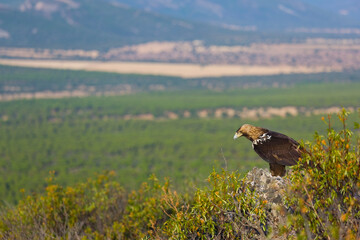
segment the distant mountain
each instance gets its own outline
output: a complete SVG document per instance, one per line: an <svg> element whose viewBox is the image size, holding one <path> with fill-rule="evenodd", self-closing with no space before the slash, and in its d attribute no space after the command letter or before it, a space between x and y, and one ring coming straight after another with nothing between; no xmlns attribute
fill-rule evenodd
<svg viewBox="0 0 360 240"><path fill-rule="evenodd" d="M200 23L196 23L154 13L133 9L117 3L113 3L103 0L25 0L18 4L8 4L5 0L0 7L0 46L55 48L105 49L111 47L121 46L127 44L134 44L149 41L175 41L201 39L200 40L212 39L213 41L230 39L234 37L238 37L239 33L235 31Z"/></svg>
<svg viewBox="0 0 360 240"><path fill-rule="evenodd" d="M342 16L346 16L357 20L360 21L360 1L358 0L315 0L317 1L311 0L303 0L303 1L318 7L332 12Z"/></svg>
<svg viewBox="0 0 360 240"><path fill-rule="evenodd" d="M152 41L183 41L202 40L206 44L246 44L256 42L274 42L295 41L306 38L307 34L314 34L310 31L302 31L297 35L283 31L299 28L344 28L359 27L358 21L352 19L345 10L340 14L330 9L335 7L335 0L328 0L334 5L329 5L328 9L324 9L320 3L326 0L318 0L319 5L304 3L311 0L228 0L219 1L214 0L0 0L0 47L23 47L72 49L76 48L105 50L126 45L132 45ZM356 4L355 0L343 0L347 2Z"/></svg>
<svg viewBox="0 0 360 240"><path fill-rule="evenodd" d="M229 25L235 28L249 28L253 27L260 30L280 30L306 27L304 28L338 28L359 26L360 24L343 15L335 14L326 7L322 6L327 4L328 0L319 0L316 2L323 2L323 4L310 4L316 1L308 0L227 0L220 1L214 0L120 0L116 0L125 5L163 14L184 18L184 19L215 23ZM358 0L344 0L359 5ZM329 0L329 2L340 2L340 0Z"/></svg>

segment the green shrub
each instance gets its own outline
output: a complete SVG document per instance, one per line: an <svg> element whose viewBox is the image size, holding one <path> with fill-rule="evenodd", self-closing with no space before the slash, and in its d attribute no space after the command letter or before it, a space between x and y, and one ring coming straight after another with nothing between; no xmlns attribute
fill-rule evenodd
<svg viewBox="0 0 360 240"><path fill-rule="evenodd" d="M50 177L45 195L39 196L34 194L23 198L16 207L3 212L0 218L0 239L80 239L81 235L85 240L87 235L92 239L97 236L107 236L111 231L111 227L115 219L121 220L126 207L126 196L122 187L117 183L109 180L113 175L113 171L105 175L100 175L94 180L89 180L74 187L67 187L65 188L53 183L53 176Z"/></svg>
<svg viewBox="0 0 360 240"><path fill-rule="evenodd" d="M290 216L290 229L298 229L298 237L312 239L360 239L360 166L359 139L352 141L353 132L348 129L346 125L346 121L348 114L344 109L338 116L343 125L343 129L339 131L334 130L331 125L331 119L329 116L327 136L326 137L316 134L314 143L307 143L308 154L304 156L299 165L295 166L291 179L292 184L290 194L295 213ZM358 123L354 124L358 129ZM302 167L307 164L309 167Z"/></svg>
<svg viewBox="0 0 360 240"><path fill-rule="evenodd" d="M248 188L238 173L214 172L209 177L210 188L198 189L192 197L187 197L169 189L169 180L162 185L154 175L147 182L143 183L139 190L126 194L122 188L115 182L110 180L113 174L99 175L97 179L71 187L64 188L52 183L51 176L44 195L31 195L26 197L15 207L11 209L5 209L0 217L0 237L6 239L144 239L148 238L155 239L187 239L191 238L202 239L211 239L217 236L223 239L231 239L238 237L250 238L256 236L265 236L266 213L264 209L265 202L260 200L253 191Z"/></svg>
<svg viewBox="0 0 360 240"><path fill-rule="evenodd" d="M141 239L149 237L153 238L162 236L162 233L160 229L167 217L164 211L163 199L167 197L171 193L169 189L169 182L167 179L162 186L153 174L147 182L143 183L139 190L133 191L129 194L126 210L123 219L121 223L113 226L115 231L117 228L122 230L121 234L117 236L126 239Z"/></svg>
<svg viewBox="0 0 360 240"><path fill-rule="evenodd" d="M163 195L169 194L168 181L161 185L154 175L148 182L144 182L139 190L127 194L119 184L112 180L114 172L99 175L96 179L89 179L86 183L82 183L72 187L64 187L53 183L53 171L44 195L30 195L21 200L16 207L3 209L0 219L0 239L124 239L138 239L161 236L160 227L167 217L161 207Z"/></svg>
<svg viewBox="0 0 360 240"><path fill-rule="evenodd" d="M265 207L266 202L261 200L247 185L244 178L235 172L229 174L225 170L220 174L214 171L208 179L211 187L203 189L198 189L195 193L191 201L183 204L177 195L166 195L163 200L168 208L172 210L173 214L168 215L170 220L166 221L162 229L166 235L172 239L237 239L239 238L244 239L253 238L265 235L266 214Z"/></svg>

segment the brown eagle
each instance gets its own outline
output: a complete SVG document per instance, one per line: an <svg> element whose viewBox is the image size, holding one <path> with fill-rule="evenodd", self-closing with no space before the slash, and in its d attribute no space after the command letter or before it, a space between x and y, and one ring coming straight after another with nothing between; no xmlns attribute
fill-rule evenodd
<svg viewBox="0 0 360 240"><path fill-rule="evenodd" d="M284 176L286 173L285 166L291 166L296 164L298 160L302 155L303 151L300 147L299 143L293 139L283 134L269 130L264 128L253 126L249 124L244 124L237 130L234 136L234 139L244 136L252 142L252 146L256 153L264 160L270 164L270 171L273 176Z"/></svg>

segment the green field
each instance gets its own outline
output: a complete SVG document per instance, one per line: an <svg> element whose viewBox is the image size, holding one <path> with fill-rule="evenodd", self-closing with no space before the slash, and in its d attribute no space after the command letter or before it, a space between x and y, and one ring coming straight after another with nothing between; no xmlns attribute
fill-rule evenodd
<svg viewBox="0 0 360 240"><path fill-rule="evenodd" d="M238 89L267 88L283 88L287 89L309 84L336 83L344 84L355 83L359 83L360 71L351 71L340 73L297 74L287 75L265 76L255 76L211 78L184 79L176 77L153 76L141 75L133 75L79 71L61 70L52 70L14 67L4 66L0 65L0 93L30 93L44 91L73 91L80 88L89 87L95 88L97 92L104 92L126 84L131 86L134 92L145 92L152 91L154 86L160 86L165 90L202 90L206 89L210 90L219 91ZM320 94L325 94L323 90Z"/></svg>
<svg viewBox="0 0 360 240"><path fill-rule="evenodd" d="M185 110L193 112L203 109L213 109L221 107L244 108L293 106L308 108L316 108L336 106L359 107L360 97L360 73L355 72L328 74L278 76L256 78L246 78L187 80L173 78L48 70L33 70L22 68L1 67L0 85L3 93L6 86L32 86L32 91L50 90L55 91L70 85L95 85L99 90L112 84L127 83L138 86L139 91L131 95L37 100L20 100L0 103L0 198L5 202L14 203L21 198L20 189L25 188L27 194L44 191L45 179L51 170L55 170L58 182L65 185L71 185L105 170L114 170L120 183L128 189L134 189L154 172L159 178L170 177L176 187L180 190L185 190L195 184L201 185L213 168L220 169L227 164L229 170L238 170L245 172L255 166L268 167L253 151L250 142L245 139L233 140L234 131L243 123L251 123L287 134L298 140L311 140L315 130L323 134L326 128L319 115L251 120L236 118L199 118L194 114L189 118L182 118L175 120L122 120L124 114L139 114L150 113L160 117L167 111L179 113ZM211 90L206 86L196 85L196 81L214 82L225 87L221 90ZM155 83L167 86L164 91L150 91L147 86ZM241 84L252 81L260 81L259 87L243 88ZM271 87L271 81L286 81L285 87ZM360 119L355 112L351 117L350 122Z"/></svg>

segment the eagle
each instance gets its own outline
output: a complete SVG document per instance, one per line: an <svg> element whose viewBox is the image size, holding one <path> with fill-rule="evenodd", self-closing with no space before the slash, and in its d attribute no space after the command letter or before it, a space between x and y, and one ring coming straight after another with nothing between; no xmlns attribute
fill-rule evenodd
<svg viewBox="0 0 360 240"><path fill-rule="evenodd" d="M263 128L250 125L251 124L244 124L236 131L234 136L234 140L242 136L246 137L248 139L252 142L252 146L255 152L264 160L269 163L272 176L284 176L286 172L285 166L289 166L296 165L298 160L302 155L304 150L301 148L299 143L293 139L283 134Z"/></svg>

